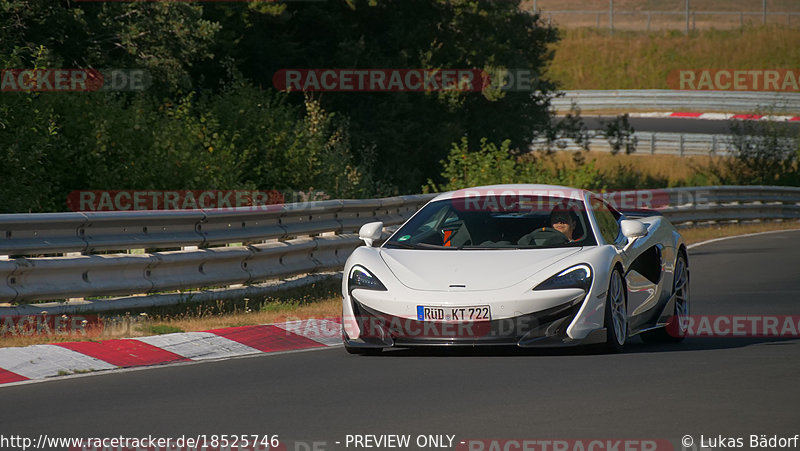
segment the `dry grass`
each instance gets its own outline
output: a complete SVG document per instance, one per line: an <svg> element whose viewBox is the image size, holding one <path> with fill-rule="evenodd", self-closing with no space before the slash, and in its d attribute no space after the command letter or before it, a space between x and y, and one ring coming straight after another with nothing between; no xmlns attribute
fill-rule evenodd
<svg viewBox="0 0 800 451"><path fill-rule="evenodd" d="M153 319L139 315L109 321L103 330L89 330L86 335L13 336L0 338L0 347L14 347L73 341L100 341L121 338L132 338L163 333L202 331L220 328L251 325L270 324L301 319L318 318L333 318L341 316L341 298L332 297L301 305L290 302L267 304L264 309L254 312L240 312L198 317L183 315L176 317L166 317Z"/></svg>
<svg viewBox="0 0 800 451"><path fill-rule="evenodd" d="M800 41L800 30L773 26L730 31L711 30L694 33L689 36L673 32L642 33L632 32L620 33L610 36L606 32L583 29L566 31L561 42L554 46L555 56L545 75L560 83L562 89L668 89L667 77L670 72L677 69L768 69L795 68L800 57L800 47L794 44Z"/></svg>
<svg viewBox="0 0 800 451"><path fill-rule="evenodd" d="M184 318L157 322L153 324L175 327L185 331L198 331L229 327L262 324L268 324L303 319L340 317L342 308L341 297L335 297L300 306L285 303L276 305L264 311L215 316L207 318Z"/></svg>
<svg viewBox="0 0 800 451"><path fill-rule="evenodd" d="M331 277L308 285L279 290L261 298L247 298L230 301L218 301L149 308L144 310L120 312L99 315L101 326L91 318L85 329L72 335L58 334L41 334L37 336L8 335L3 327L9 324L0 321L0 347L22 346L70 341L99 341L120 338L128 338L177 332L201 331L219 328L276 323L300 319L340 317L341 311L341 278ZM28 324L38 319L28 317Z"/></svg>
<svg viewBox="0 0 800 451"><path fill-rule="evenodd" d="M706 170L713 159L707 156L688 156L682 157L674 155L651 155L645 152L636 153L629 155L622 154L612 155L607 152L592 151L586 153L587 161L593 161L597 169L604 174L608 174L610 182L616 179L619 174L637 174L643 180L649 180L658 187L668 187L698 185L706 185L707 181L700 176L698 171ZM571 152L558 152L553 155L551 164L563 164L569 167L574 167ZM634 186L625 188L648 188L651 186ZM621 188L616 186L609 186L609 188ZM724 157L713 157L717 159Z"/></svg>

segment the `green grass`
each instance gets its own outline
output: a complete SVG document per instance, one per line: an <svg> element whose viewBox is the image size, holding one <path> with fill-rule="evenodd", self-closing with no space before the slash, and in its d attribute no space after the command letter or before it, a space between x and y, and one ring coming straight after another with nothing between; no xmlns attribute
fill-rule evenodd
<svg viewBox="0 0 800 451"><path fill-rule="evenodd" d="M554 47L555 57L547 71L548 76L559 83L562 89L669 89L667 79L670 71L678 69L776 69L785 68L796 69L800 56L800 30L778 26L766 26L731 30L706 30L692 33L687 36L678 31L642 32L619 32L610 37L607 32L589 29L577 29L563 30L563 40Z"/></svg>

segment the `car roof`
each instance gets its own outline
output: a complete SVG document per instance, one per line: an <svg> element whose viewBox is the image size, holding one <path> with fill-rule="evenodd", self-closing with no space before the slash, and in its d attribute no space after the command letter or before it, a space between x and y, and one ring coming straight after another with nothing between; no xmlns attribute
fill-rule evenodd
<svg viewBox="0 0 800 451"><path fill-rule="evenodd" d="M430 200L433 202L441 200L483 196L545 196L558 197L581 201L585 199L586 194L591 194L591 192L581 189L557 185L535 184L499 184L466 188L443 193Z"/></svg>

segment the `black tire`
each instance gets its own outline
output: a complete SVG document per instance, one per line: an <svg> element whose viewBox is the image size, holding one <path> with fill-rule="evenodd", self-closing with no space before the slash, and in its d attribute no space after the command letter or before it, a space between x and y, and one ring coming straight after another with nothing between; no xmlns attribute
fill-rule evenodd
<svg viewBox="0 0 800 451"><path fill-rule="evenodd" d="M681 252L676 260L672 294L676 295L672 318L665 327L645 332L641 334L642 340L647 343L678 343L684 340L687 330L687 319L690 313L689 282L689 275L688 264L686 256Z"/></svg>
<svg viewBox="0 0 800 451"><path fill-rule="evenodd" d="M612 271L609 281L609 286L607 291L604 321L607 336L605 347L607 351L616 353L623 350L628 338L627 305L627 296L623 277L620 271L616 268Z"/></svg>

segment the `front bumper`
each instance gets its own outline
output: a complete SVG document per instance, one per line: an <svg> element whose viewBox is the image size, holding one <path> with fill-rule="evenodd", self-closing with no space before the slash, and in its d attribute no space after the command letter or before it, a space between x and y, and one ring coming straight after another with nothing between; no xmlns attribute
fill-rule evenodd
<svg viewBox="0 0 800 451"><path fill-rule="evenodd" d="M529 347L556 347L606 342L605 329L598 329L588 334L584 339L576 340L567 336L567 329L581 309L582 298L537 312L513 317L480 322L449 322L421 321L388 314L366 306L351 295L351 304L355 320L361 333L357 339L352 339L343 331L343 340L348 347L373 348L426 346L484 346L491 345Z"/></svg>

